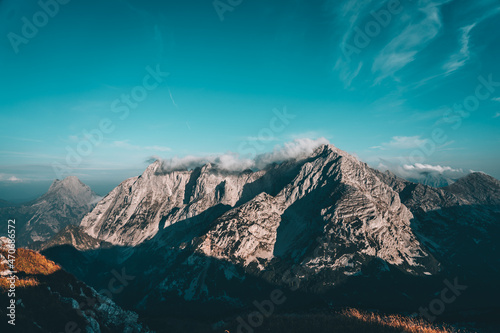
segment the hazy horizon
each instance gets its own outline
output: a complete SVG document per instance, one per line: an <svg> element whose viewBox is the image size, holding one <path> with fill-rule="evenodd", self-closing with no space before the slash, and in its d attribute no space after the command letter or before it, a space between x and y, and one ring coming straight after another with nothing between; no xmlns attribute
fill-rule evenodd
<svg viewBox="0 0 500 333"><path fill-rule="evenodd" d="M161 160L163 171L168 172L183 170L190 170L210 163L215 164L221 169L231 171L260 170L273 163L279 163L293 159L300 159L310 155L318 147L326 144L332 145L327 139L321 138L315 140L307 139L298 139L275 147L273 151L261 153L253 157L245 158L234 152L227 152L223 154L204 155L196 156L190 155L165 159L157 156L145 161L144 169L124 169L119 171L113 170L113 177L109 177L104 181L97 178L80 177L79 179L100 196L104 196L126 179L141 175L149 165L156 160ZM418 163L411 165L396 166L387 161L381 160L380 164L371 166L381 171L389 170L401 178L416 182L423 182L428 177L433 177L445 179L459 179L476 170L454 169L450 167L436 166ZM46 193L50 186L56 179L50 180L18 181L3 182L0 188L0 200L18 204L27 202L35 199Z"/></svg>

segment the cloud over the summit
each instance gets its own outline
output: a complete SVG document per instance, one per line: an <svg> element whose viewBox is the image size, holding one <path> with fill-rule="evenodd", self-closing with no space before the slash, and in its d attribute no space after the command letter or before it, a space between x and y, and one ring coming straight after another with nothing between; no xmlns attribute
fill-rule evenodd
<svg viewBox="0 0 500 333"><path fill-rule="evenodd" d="M291 142L276 146L272 152L261 154L252 159L241 157L239 153L229 152L222 154L203 156L193 156L175 157L167 159L162 159L154 156L146 161L151 162L159 159L162 163L162 170L165 172L193 169L204 165L208 163L215 164L221 169L229 171L242 171L248 169L263 169L268 165L274 163L279 163L287 160L303 158L313 153L314 149L324 144L329 144L328 140L324 138L312 139L305 138L301 139L296 139Z"/></svg>

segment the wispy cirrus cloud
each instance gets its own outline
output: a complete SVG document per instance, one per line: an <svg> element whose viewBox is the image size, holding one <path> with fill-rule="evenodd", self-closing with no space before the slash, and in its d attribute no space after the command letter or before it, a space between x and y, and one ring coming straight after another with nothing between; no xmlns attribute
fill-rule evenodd
<svg viewBox="0 0 500 333"><path fill-rule="evenodd" d="M175 108L178 108L178 106L175 101L174 99L171 91L169 87L168 89L169 95L173 105L174 105Z"/></svg>
<svg viewBox="0 0 500 333"><path fill-rule="evenodd" d="M441 13L441 7L452 0L424 0L417 2L400 2L394 14L388 12L387 8L395 5L389 1L378 2L349 0L343 2L331 1L328 10L335 12L334 6L343 13L342 18L337 18L335 29L337 34L341 33L340 50L334 68L346 87L351 87L354 80L363 75L371 75L371 82L379 83L389 77L394 77L396 73L410 64L417 59L418 54L440 35L444 24ZM378 25L379 29L377 33L371 35L369 30ZM362 46L355 41L364 41ZM380 24L381 20L385 20L387 23ZM379 14L384 11L386 14Z"/></svg>
<svg viewBox="0 0 500 333"><path fill-rule="evenodd" d="M39 143L43 143L44 141L37 139L28 138L18 137L5 136L1 136L2 138L14 140L18 141L31 142Z"/></svg>
<svg viewBox="0 0 500 333"><path fill-rule="evenodd" d="M461 46L459 52L451 55L448 61L443 65L443 69L446 71L446 75L450 74L464 66L470 58L470 34L476 25L476 23L474 23L461 28L461 35L460 42Z"/></svg>
<svg viewBox="0 0 500 333"><path fill-rule="evenodd" d="M350 47L357 28L374 7L374 3L369 0L348 0L341 4L340 6L344 19L339 18L336 23L336 29L343 32L340 43L341 54L338 58L333 69L338 72L340 78L344 83L346 87L350 87L353 81L360 73L363 67L363 61L355 62L352 63L352 59L349 57L346 58L346 49ZM338 1L330 1L327 7L329 11L334 12L338 9L334 8L340 5Z"/></svg>
<svg viewBox="0 0 500 333"><path fill-rule="evenodd" d="M114 141L112 144L113 147L126 149L130 150L147 151L165 152L172 151L170 147L161 146L157 145L149 146L143 146L135 145L130 143L128 139L123 141Z"/></svg>
<svg viewBox="0 0 500 333"><path fill-rule="evenodd" d="M493 118L497 118L500 117L500 111L497 111L493 117ZM491 101L500 102L500 97L496 97L491 99L493 100Z"/></svg>
<svg viewBox="0 0 500 333"><path fill-rule="evenodd" d="M380 149L384 150L393 149L411 149L420 147L426 143L428 139L423 139L419 136L393 136L391 141L380 144L382 145L370 147L373 149Z"/></svg>
<svg viewBox="0 0 500 333"><path fill-rule="evenodd" d="M403 30L383 48L375 59L372 66L372 73L376 75L375 83L379 83L384 79L395 74L395 73L414 61L417 54L427 47L428 44L437 37L443 25L441 17L440 7L451 0L443 1L426 1L424 7L419 8L411 18L405 18Z"/></svg>
<svg viewBox="0 0 500 333"><path fill-rule="evenodd" d="M476 19L471 23L460 28L459 31L459 43L460 47L458 52L452 54L449 58L447 62L443 65L443 69L446 71L444 75L448 75L463 67L471 58L471 32L480 24L487 19L491 17L500 13L500 7L488 9L485 14ZM476 4L480 7L483 5L480 1ZM487 0L486 4L489 2Z"/></svg>

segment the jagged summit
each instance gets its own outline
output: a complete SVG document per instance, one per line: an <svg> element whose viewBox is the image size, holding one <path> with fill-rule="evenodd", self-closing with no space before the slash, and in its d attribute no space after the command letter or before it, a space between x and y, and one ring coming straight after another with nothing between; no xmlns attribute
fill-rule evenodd
<svg viewBox="0 0 500 333"><path fill-rule="evenodd" d="M312 155L314 157L323 154L335 153L339 155L348 155L346 152L341 150L334 145L330 143L328 144L324 144L317 147L314 151Z"/></svg>
<svg viewBox="0 0 500 333"><path fill-rule="evenodd" d="M270 260L275 255L301 260L294 253L299 244L307 248L315 237L324 233L335 235L335 240L344 243L350 250L333 254L332 262L312 262L303 264L314 266L317 271L334 267L356 274L367 257L378 257L411 272L435 271L435 264L428 264L434 260L423 250L409 228L412 215L400 201L398 194L378 179L374 171L351 155L331 145L321 145L308 155L289 160L252 173L238 172L214 172L217 168L211 163L186 171L161 172L161 164L158 160L151 164L141 176L132 178L122 183L97 205L95 209L84 218L81 225L90 236L118 245L136 246L153 237L160 231L174 224L208 214L207 223L213 221L213 226L205 233L203 244L198 246L195 250L210 256L216 248L228 248L219 254L226 259L237 258L247 264L261 259ZM272 224L261 216L272 216ZM248 235L244 244L239 235ZM224 232L228 228L233 228L232 232Z"/></svg>
<svg viewBox="0 0 500 333"><path fill-rule="evenodd" d="M56 179L54 180L49 189L49 192L55 190L60 187L72 188L87 187L85 184L83 184L77 176L68 176L62 180Z"/></svg>
<svg viewBox="0 0 500 333"><path fill-rule="evenodd" d="M345 157L354 158L347 153L337 148L332 144L321 144L313 148L306 148L299 146L290 147L285 151L283 150L272 153L264 154L256 156L253 161L244 159L238 160L237 155L228 155L201 157L188 156L183 159L176 159L166 160L156 159L149 165L141 176L154 174L158 175L177 172L188 172L198 168L202 169L202 171L211 170L215 172L244 173L255 172L268 169L278 164L302 160L316 157L322 154L334 153ZM228 163L229 160L235 163Z"/></svg>
<svg viewBox="0 0 500 333"><path fill-rule="evenodd" d="M90 187L81 182L77 176L69 176L62 180L54 180L48 191L36 201L38 202L43 201L49 201L59 200L64 202L67 204L82 206L87 205L93 205L102 198L91 190Z"/></svg>

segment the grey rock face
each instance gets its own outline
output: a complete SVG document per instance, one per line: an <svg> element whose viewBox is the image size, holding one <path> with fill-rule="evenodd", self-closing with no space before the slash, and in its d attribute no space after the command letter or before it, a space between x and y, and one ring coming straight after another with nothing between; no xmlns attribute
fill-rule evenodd
<svg viewBox="0 0 500 333"><path fill-rule="evenodd" d="M174 262L173 256L195 254L231 263L245 269L251 266L259 274L274 267L276 261L301 264L312 276L325 271L346 277L360 273L363 265L376 258L400 268L404 272L417 275L433 274L439 270L439 265L430 253L420 244L410 226L413 215L401 201L398 193L379 178L377 172L355 158L331 145L318 147L312 155L302 159L271 166L258 172L228 172L209 164L191 171L162 172L161 162L155 162L140 176L124 181L97 205L83 220L81 226L88 235L115 245L142 248L136 252L175 248L175 253L169 254L168 262ZM320 255L313 255L319 237L323 237L336 246ZM149 249L143 251L142 243ZM193 282L184 278L187 284Z"/></svg>

